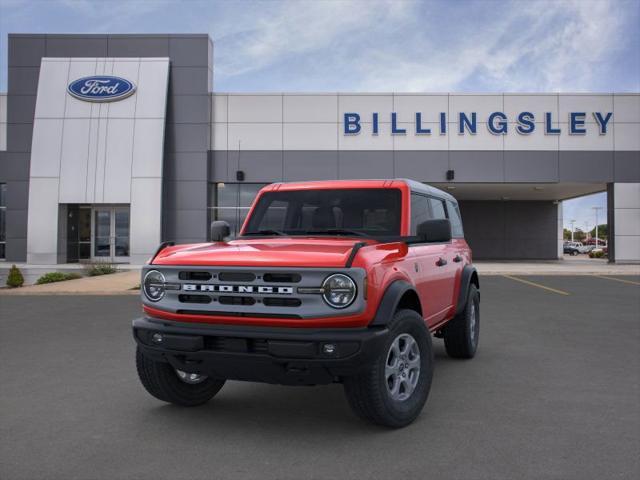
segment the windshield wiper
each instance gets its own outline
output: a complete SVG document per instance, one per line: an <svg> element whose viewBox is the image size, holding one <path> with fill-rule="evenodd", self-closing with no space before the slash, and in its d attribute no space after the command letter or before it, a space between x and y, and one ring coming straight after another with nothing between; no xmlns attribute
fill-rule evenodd
<svg viewBox="0 0 640 480"><path fill-rule="evenodd" d="M271 236L272 235L283 236L287 235L287 234L281 231L270 229L262 229L264 230L260 230L252 232L245 232L244 236L259 235L267 235Z"/></svg>
<svg viewBox="0 0 640 480"><path fill-rule="evenodd" d="M333 229L319 230L315 230L305 231L304 234L311 234L309 235L317 234L340 235L345 235L363 237L368 237L369 235L359 231L346 229L334 228Z"/></svg>

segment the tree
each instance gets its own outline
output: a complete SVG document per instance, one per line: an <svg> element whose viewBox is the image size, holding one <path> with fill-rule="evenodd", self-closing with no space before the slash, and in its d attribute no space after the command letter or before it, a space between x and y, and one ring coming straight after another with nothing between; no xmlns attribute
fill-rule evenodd
<svg viewBox="0 0 640 480"><path fill-rule="evenodd" d="M598 238L603 239L608 237L608 225L606 224L601 224L599 225L598 226ZM596 236L595 227L589 232L592 238Z"/></svg>
<svg viewBox="0 0 640 480"><path fill-rule="evenodd" d="M564 228L563 231L563 236L564 240L571 240L571 230L566 228Z"/></svg>
<svg viewBox="0 0 640 480"><path fill-rule="evenodd" d="M574 232L574 241L578 242L582 242L586 238L586 234L580 228L576 228Z"/></svg>

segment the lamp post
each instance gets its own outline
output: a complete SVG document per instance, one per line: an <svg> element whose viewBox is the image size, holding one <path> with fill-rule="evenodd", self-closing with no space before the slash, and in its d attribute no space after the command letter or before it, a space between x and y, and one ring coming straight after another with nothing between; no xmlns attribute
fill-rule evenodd
<svg viewBox="0 0 640 480"><path fill-rule="evenodd" d="M591 208L595 211L595 220L596 218L595 227L595 234L596 240L595 238L596 243L595 247L598 248L598 211L603 209L603 207L597 207L595 206Z"/></svg>
<svg viewBox="0 0 640 480"><path fill-rule="evenodd" d="M572 220L570 221L571 227L571 242L574 242L574 226L576 222L576 220Z"/></svg>

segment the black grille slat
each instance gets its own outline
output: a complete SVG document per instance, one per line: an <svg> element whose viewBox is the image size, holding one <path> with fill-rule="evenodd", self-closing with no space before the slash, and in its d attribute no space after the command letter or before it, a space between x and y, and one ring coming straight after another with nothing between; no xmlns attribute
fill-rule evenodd
<svg viewBox="0 0 640 480"><path fill-rule="evenodd" d="M207 304L211 303L212 299L209 295L199 295L181 294L177 297L181 303Z"/></svg>
<svg viewBox="0 0 640 480"><path fill-rule="evenodd" d="M221 296L217 299L221 305L253 305L257 302L253 297L239 296Z"/></svg>
<svg viewBox="0 0 640 480"><path fill-rule="evenodd" d="M212 274L208 272L204 271L181 271L178 276L180 280L201 281L208 281L212 279Z"/></svg>
<svg viewBox="0 0 640 480"><path fill-rule="evenodd" d="M256 277L255 273L247 272L220 272L218 276L221 282L251 282L255 281Z"/></svg>
<svg viewBox="0 0 640 480"><path fill-rule="evenodd" d="M272 297L268 297L263 299L263 303L265 306L282 307L299 307L302 303L300 299L296 298L286 298Z"/></svg>
<svg viewBox="0 0 640 480"><path fill-rule="evenodd" d="M297 283L301 281L301 275L296 273L275 273L272 272L263 274L263 279L265 283Z"/></svg>

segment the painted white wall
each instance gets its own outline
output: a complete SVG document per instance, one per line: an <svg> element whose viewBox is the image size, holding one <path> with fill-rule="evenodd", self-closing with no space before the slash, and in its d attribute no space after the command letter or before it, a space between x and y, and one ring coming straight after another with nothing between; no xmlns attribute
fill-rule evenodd
<svg viewBox="0 0 640 480"><path fill-rule="evenodd" d="M313 93L251 94L218 93L212 95L211 150L380 150L568 150L640 150L640 94L448 94L372 93ZM507 115L509 132L505 135L493 135L488 131L487 122L489 114L499 110ZM457 133L459 112L477 112L478 129L475 135ZM522 110L535 114L536 129L531 135L522 135L516 132L517 116ZM570 111L585 111L587 135L569 135L569 115ZM344 135L343 116L347 111L361 114L362 132L356 135ZM613 112L606 135L600 135L593 111ZM545 112L552 112L554 126L562 129L561 135L545 135L544 130ZM415 135L415 112L421 112L423 126L432 129L431 135ZM391 135L391 112L397 112L399 127L408 129L406 135ZM448 130L446 136L439 133L439 112L447 112ZM373 112L379 112L379 134L373 136L371 126Z"/></svg>
<svg viewBox="0 0 640 480"><path fill-rule="evenodd" d="M52 264L57 262L58 204L130 204L130 250L132 263L142 263L153 253L161 238L161 203L164 132L169 66L169 58L42 58L35 111L31 158L27 241L27 259L29 263ZM120 101L104 103L85 102L70 96L66 90L69 83L81 77L97 74L117 75L133 81L138 88L134 94Z"/></svg>
<svg viewBox="0 0 640 480"><path fill-rule="evenodd" d="M640 183L617 183L613 185L614 207L614 219L615 231L614 235L615 249L615 257L616 263L640 263Z"/></svg>

